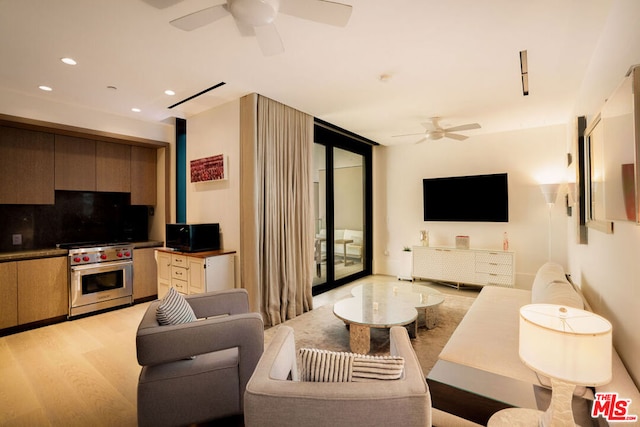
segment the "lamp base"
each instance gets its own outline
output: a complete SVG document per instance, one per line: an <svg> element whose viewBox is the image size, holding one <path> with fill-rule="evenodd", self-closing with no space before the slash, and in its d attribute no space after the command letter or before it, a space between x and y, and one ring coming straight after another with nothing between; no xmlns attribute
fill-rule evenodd
<svg viewBox="0 0 640 427"><path fill-rule="evenodd" d="M540 422L540 427L576 427L573 415L572 404L573 393L575 389L575 384L553 378L551 378L552 392L552 398L549 407L543 416Z"/></svg>
<svg viewBox="0 0 640 427"><path fill-rule="evenodd" d="M532 409L518 408L508 408L495 413L488 421L487 427L537 427L540 425L541 419L544 414L544 412Z"/></svg>

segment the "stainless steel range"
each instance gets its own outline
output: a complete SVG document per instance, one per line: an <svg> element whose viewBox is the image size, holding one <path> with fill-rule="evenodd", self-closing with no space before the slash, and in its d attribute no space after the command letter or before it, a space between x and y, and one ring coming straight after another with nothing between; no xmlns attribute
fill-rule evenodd
<svg viewBox="0 0 640 427"><path fill-rule="evenodd" d="M70 286L69 299L69 317L76 316L122 305L131 305L133 301L132 283L133 271L133 250L132 246L116 244L118 245L104 245L72 247L69 251L69 282Z"/></svg>

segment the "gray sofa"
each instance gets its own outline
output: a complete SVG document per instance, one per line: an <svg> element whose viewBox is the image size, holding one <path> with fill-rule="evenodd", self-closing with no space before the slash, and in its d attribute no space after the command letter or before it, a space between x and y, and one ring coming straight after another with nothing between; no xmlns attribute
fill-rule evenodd
<svg viewBox="0 0 640 427"><path fill-rule="evenodd" d="M192 308L198 320L193 322L166 326L159 325L156 316L156 309L160 301L151 302L141 321L136 335L137 359L142 368L138 384L138 426L175 426L192 424L243 413L243 396L246 385L264 349L264 328L261 316L257 313L249 313L248 295L245 289L234 289L186 296L185 298Z"/></svg>
<svg viewBox="0 0 640 427"><path fill-rule="evenodd" d="M438 357L447 361L534 384L549 386L548 379L540 378L520 360L518 350L519 328L519 308L530 303L541 303L558 304L588 310L592 310L578 289L569 282L562 267L555 263L546 263L537 272L531 291L511 288L484 287ZM596 388L596 392L618 392L621 398L628 398L632 400L629 414L640 414L640 395L614 348L613 359L613 378L611 383ZM587 397L589 390L577 388L576 395L584 392Z"/></svg>
<svg viewBox="0 0 640 427"><path fill-rule="evenodd" d="M333 427L342 426L425 426L431 426L431 403L429 391L420 365L411 345L406 328L394 327L390 330L391 354L404 357L405 363L402 378L397 380L366 382L304 382L298 380L297 358L292 328L281 326L268 346L247 386L245 394L245 423L246 427L270 426L278 427L321 426Z"/></svg>

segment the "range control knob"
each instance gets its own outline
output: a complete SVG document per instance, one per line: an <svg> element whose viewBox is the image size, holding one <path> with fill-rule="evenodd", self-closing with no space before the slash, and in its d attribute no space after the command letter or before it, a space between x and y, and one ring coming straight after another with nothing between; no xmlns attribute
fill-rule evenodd
<svg viewBox="0 0 640 427"><path fill-rule="evenodd" d="M117 257L122 258L123 256L124 255L120 252L117 252Z"/></svg>
<svg viewBox="0 0 640 427"><path fill-rule="evenodd" d="M100 253L100 257L102 260L106 260L107 259L107 255L103 253L101 255Z"/></svg>
<svg viewBox="0 0 640 427"><path fill-rule="evenodd" d="M126 251L125 254L126 257L130 257L131 255L129 251Z"/></svg>
<svg viewBox="0 0 640 427"><path fill-rule="evenodd" d="M84 255L82 259L84 262L88 262L90 260L89 256L85 255L85 257Z"/></svg>
<svg viewBox="0 0 640 427"><path fill-rule="evenodd" d="M81 261L81 258L79 257L75 257L74 256L73 261L77 263Z"/></svg>

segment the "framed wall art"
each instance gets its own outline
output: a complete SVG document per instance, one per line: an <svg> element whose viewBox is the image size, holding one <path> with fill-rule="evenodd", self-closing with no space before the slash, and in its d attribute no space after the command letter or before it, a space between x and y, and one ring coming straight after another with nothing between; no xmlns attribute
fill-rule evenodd
<svg viewBox="0 0 640 427"><path fill-rule="evenodd" d="M203 182L226 180L227 178L227 165L226 156L219 154L213 156L199 159L191 160L190 165L190 175L192 183Z"/></svg>

